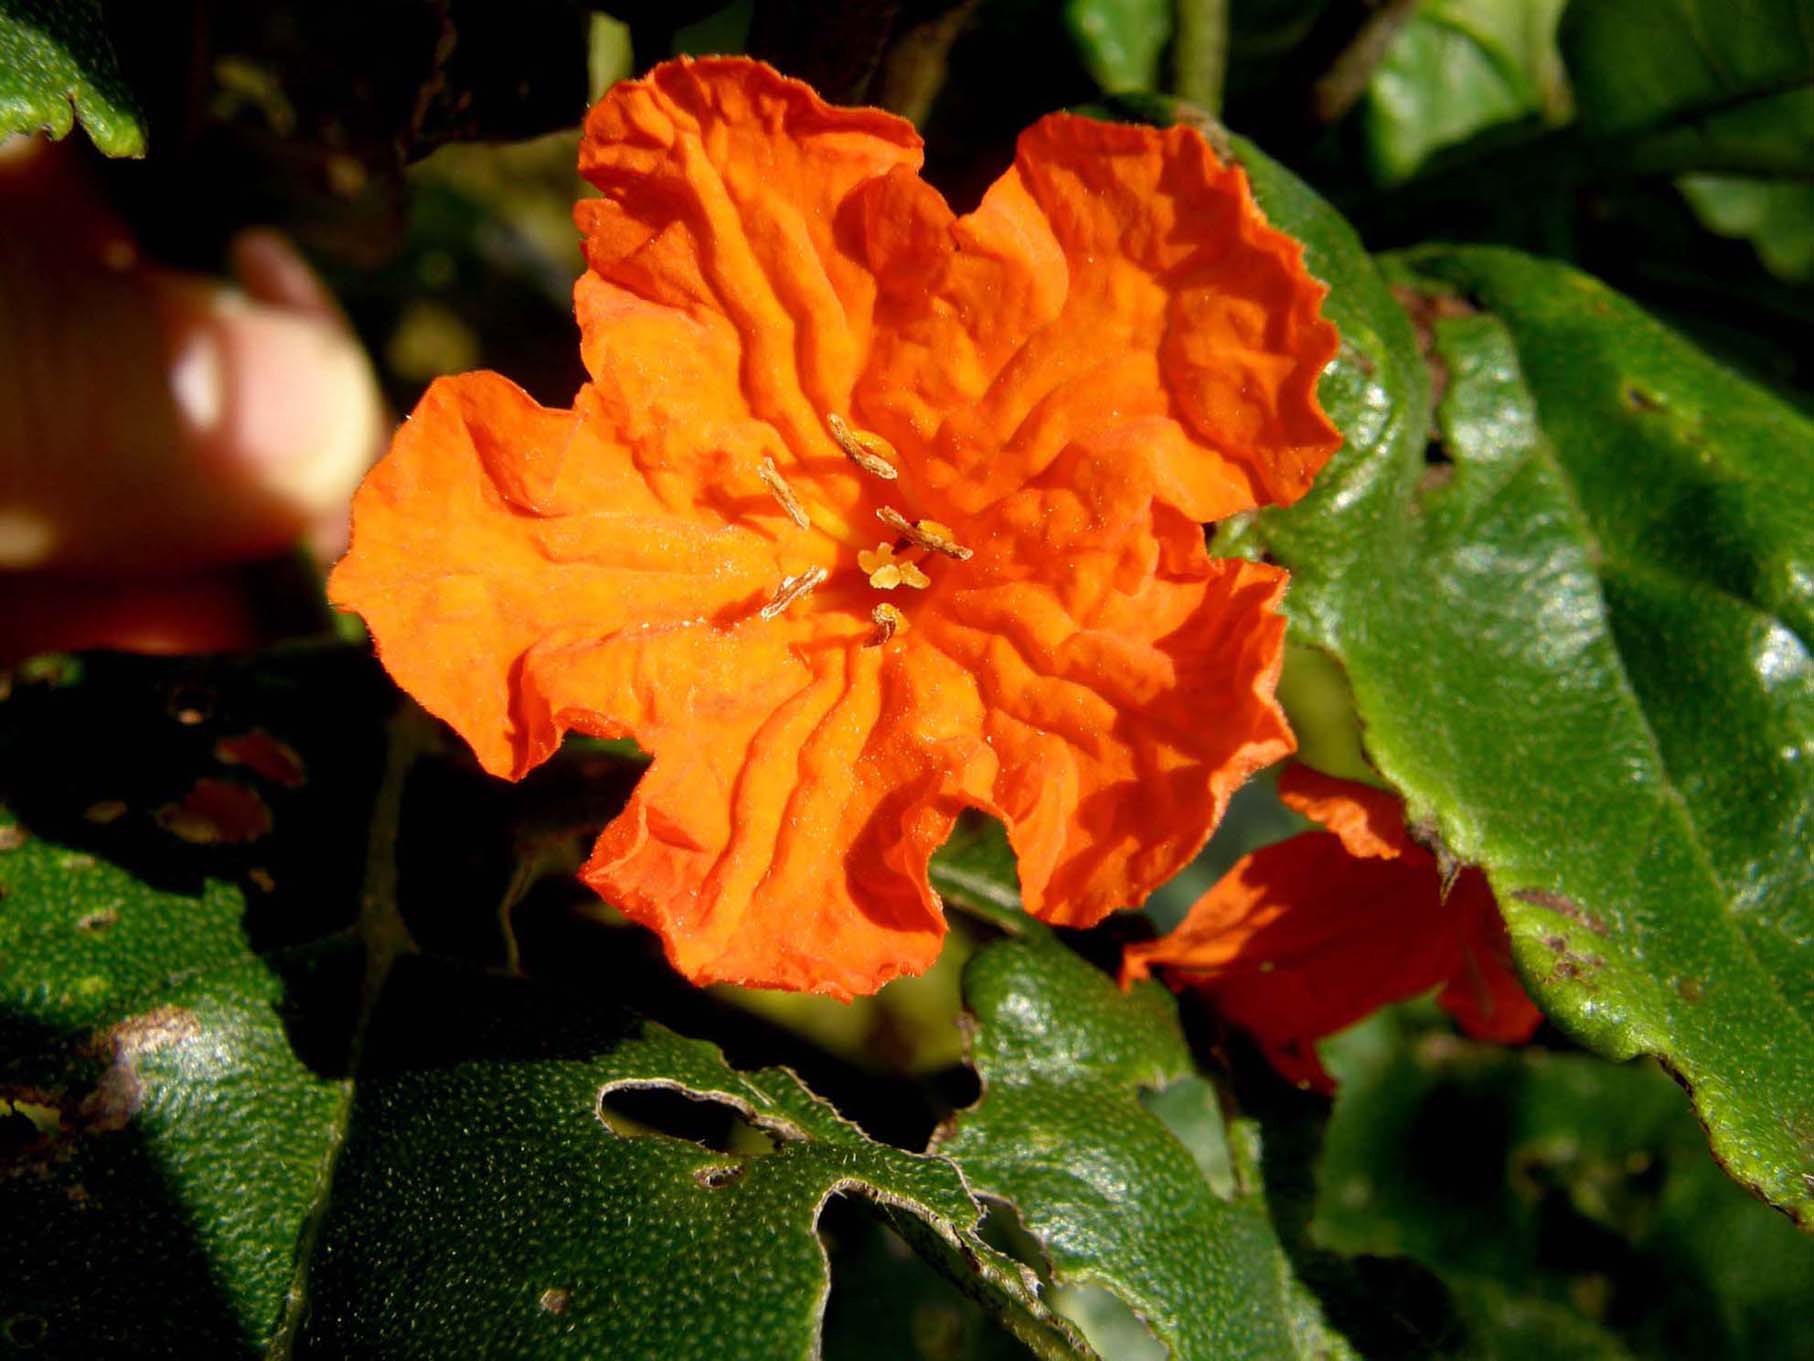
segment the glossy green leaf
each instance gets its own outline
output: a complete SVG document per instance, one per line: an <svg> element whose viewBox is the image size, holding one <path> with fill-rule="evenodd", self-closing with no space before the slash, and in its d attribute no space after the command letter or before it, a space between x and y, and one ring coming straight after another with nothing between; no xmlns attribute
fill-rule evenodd
<svg viewBox="0 0 1814 1361"><path fill-rule="evenodd" d="M1814 798L1814 674L1804 642L1814 624L1814 432L1800 415L1716 365L1608 290L1573 271L1500 250L1427 250L1404 262L1425 279L1417 306L1445 386L1429 451L1428 376L1411 323L1300 187L1252 159L1263 203L1288 230L1306 218L1312 272L1337 284L1328 307L1347 339L1323 392L1349 443L1299 507L1258 517L1232 544L1269 553L1295 570L1289 608L1298 636L1327 650L1347 668L1372 761L1459 857L1486 866L1508 918L1527 983L1548 1012L1606 1055L1658 1054L1692 1089L1717 1155L1735 1176L1805 1221L1814 1206L1814 868L1804 851Z"/></svg>
<svg viewBox="0 0 1814 1361"><path fill-rule="evenodd" d="M1129 1306L1177 1358L1339 1356L1347 1353L1292 1274L1250 1175L1230 1158L1213 1092L1196 1077L1170 995L1148 983L1126 994L1037 923L1026 922L1022 935L986 947L965 968L966 1001L976 1020L971 1055L985 1093L978 1105L960 1115L937 1147L955 1160L978 1193L1010 1203L1043 1250L1058 1283L1102 1285ZM1188 1147L1173 1128L1195 1129L1200 1136ZM1142 1102L1157 1093L1168 1122Z"/></svg>
<svg viewBox="0 0 1814 1361"><path fill-rule="evenodd" d="M0 1217L16 1227L0 1249L0 1332L25 1355L255 1355L282 1329L302 1236L348 1099L344 1067L362 967L349 931L357 909L379 730L373 667L364 656L332 653L298 656L256 672L226 663L173 663L102 657L44 663L12 679L0 709L0 1139ZM172 813L199 779L229 781L268 811L272 828L240 844L209 839L224 823ZM261 731L288 751L272 777L221 757L220 742L250 731L255 714ZM329 691L343 701L329 714L316 701Z"/></svg>
<svg viewBox="0 0 1814 1361"><path fill-rule="evenodd" d="M952 1163L873 1142L784 1070L734 1071L712 1046L548 987L474 975L426 961L406 959L392 975L375 1016L358 1079L353 1115L312 1272L304 1354L691 1357L813 1357L828 1286L826 1256L814 1228L831 1196L857 1196L896 1213L895 1223L947 1250L966 1282L1044 1354L1073 1355L1060 1326L1048 1324L1018 1266L975 1237L980 1210Z"/></svg>
<svg viewBox="0 0 1814 1361"><path fill-rule="evenodd" d="M1814 1242L1728 1180L1706 1152L1704 1136L1666 1075L1649 1062L1616 1066L1583 1055L1497 1048L1461 1040L1429 1008L1391 1010L1328 1045L1328 1060L1341 1085L1326 1138L1314 1232L1320 1242L1351 1254L1409 1254L1449 1283L1480 1353L1497 1357L1592 1356L1777 1361L1814 1357L1814 1343L1800 1317L1802 1302L1814 1296Z"/></svg>
<svg viewBox="0 0 1814 1361"><path fill-rule="evenodd" d="M0 0L0 139L11 133L43 134L57 140L67 135L78 119L96 146L110 157L139 157L145 154L145 133L132 97L120 77L116 59L105 34L98 0Z"/></svg>
<svg viewBox="0 0 1814 1361"><path fill-rule="evenodd" d="M1432 152L1502 123L1535 116L1552 125L1565 120L1572 109L1555 37L1556 25L1565 0L1425 0L1393 40L1369 83L1366 116L1367 134L1377 174L1388 183L1409 177Z"/></svg>
<svg viewBox="0 0 1814 1361"><path fill-rule="evenodd" d="M1090 74L1102 89L1113 92L1153 90L1159 83L1160 59L1172 34L1174 0L1065 0L1065 22Z"/></svg>
<svg viewBox="0 0 1814 1361"><path fill-rule="evenodd" d="M1780 94L1814 83L1814 2L1801 0L1573 0L1563 17L1560 40L1583 123L1594 133L1627 133L1717 110L1729 110L1743 100Z"/></svg>

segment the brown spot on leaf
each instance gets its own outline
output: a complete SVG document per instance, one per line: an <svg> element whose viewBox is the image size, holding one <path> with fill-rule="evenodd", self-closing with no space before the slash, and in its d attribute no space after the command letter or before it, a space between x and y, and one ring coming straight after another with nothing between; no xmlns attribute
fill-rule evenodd
<svg viewBox="0 0 1814 1361"><path fill-rule="evenodd" d="M1514 899L1537 906L1570 919L1592 933L1603 936L1608 933L1608 926L1603 919L1583 908L1564 895L1547 890L1535 889L1519 889L1510 894Z"/></svg>
<svg viewBox="0 0 1814 1361"><path fill-rule="evenodd" d="M22 827L16 824L0 825L0 853L21 849L30 839L30 834Z"/></svg>
<svg viewBox="0 0 1814 1361"><path fill-rule="evenodd" d="M1704 988L1702 983L1699 979L1691 977L1683 977L1676 980L1675 987L1677 994L1682 1000L1691 1004L1698 1003L1704 995Z"/></svg>
<svg viewBox="0 0 1814 1361"><path fill-rule="evenodd" d="M1627 382L1621 389L1621 401L1629 410L1652 413L1664 410L1667 404L1661 397L1631 382Z"/></svg>
<svg viewBox="0 0 1814 1361"><path fill-rule="evenodd" d="M115 822L127 812L127 804L122 800L113 799L99 801L89 806L83 813L85 820L98 825L106 825Z"/></svg>
<svg viewBox="0 0 1814 1361"><path fill-rule="evenodd" d="M195 845L245 844L269 834L273 824L270 810L256 790L234 781L205 778L198 781L179 803L163 805L155 814L158 825L174 836Z"/></svg>
<svg viewBox="0 0 1814 1361"><path fill-rule="evenodd" d="M565 1313L571 1304L571 1291L563 1287L552 1287L543 1291L539 1298L539 1306L543 1311L557 1316Z"/></svg>
<svg viewBox="0 0 1814 1361"><path fill-rule="evenodd" d="M1435 348L1434 338L1436 323L1443 320L1476 315L1479 310L1465 299L1452 294L1440 293L1426 293L1404 284L1397 284L1392 287L1393 295L1409 316L1414 329L1419 349L1430 372L1432 385L1431 397L1432 409L1441 402L1450 378L1447 365Z"/></svg>
<svg viewBox="0 0 1814 1361"><path fill-rule="evenodd" d="M302 758L292 747L261 730L253 730L245 733L220 738L212 749L215 759L223 764L242 766L269 781L287 788L301 787L307 780Z"/></svg>
<svg viewBox="0 0 1814 1361"><path fill-rule="evenodd" d="M95 1036L87 1046L88 1052L112 1060L92 1092L81 1103L78 1113L89 1132L113 1132L124 1128L143 1103L143 1088L137 1065L142 1057L192 1040L201 1034L200 1022L191 1010L167 1005L120 1022Z"/></svg>
<svg viewBox="0 0 1814 1361"><path fill-rule="evenodd" d="M75 929L85 933L97 933L117 923L120 915L117 909L107 908L84 914L75 922Z"/></svg>

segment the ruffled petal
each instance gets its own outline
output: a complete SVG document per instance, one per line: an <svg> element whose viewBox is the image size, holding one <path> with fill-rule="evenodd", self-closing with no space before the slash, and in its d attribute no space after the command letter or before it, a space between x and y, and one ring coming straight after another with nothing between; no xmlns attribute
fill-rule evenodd
<svg viewBox="0 0 1814 1361"><path fill-rule="evenodd" d="M515 778L553 752L565 727L607 730L614 717L607 708L557 714L525 681L524 658L552 640L589 645L624 634L635 636L701 618L728 622L756 615L780 576L774 541L755 529L667 515L599 423L575 412L545 409L495 373L474 373L434 383L354 499L352 547L329 581L333 601L364 616L383 662L400 685L467 739L487 771ZM578 482L585 486L584 509L558 512L546 488Z"/></svg>
<svg viewBox="0 0 1814 1361"><path fill-rule="evenodd" d="M1174 985L1200 988L1227 1019L1253 1034L1283 1075L1326 1092L1333 1085L1316 1054L1315 1042L1390 1004L1442 986L1438 1001L1475 1037L1513 1043L1527 1039L1540 1019L1513 972L1502 923L1485 878L1477 869L1465 869L1446 893L1434 856L1400 832L1394 856L1381 855L1367 830L1369 819L1379 820L1381 791L1294 769L1280 779L1295 806L1361 837L1358 856L1337 832L1305 833L1245 857L1197 903L1170 936L1128 947L1122 973L1127 982L1160 970Z"/></svg>
<svg viewBox="0 0 1814 1361"><path fill-rule="evenodd" d="M1326 774L1295 762L1281 771L1277 786L1279 798L1287 806L1337 835L1350 855L1363 858L1396 859L1414 844L1407 832L1402 801L1388 791Z"/></svg>
<svg viewBox="0 0 1814 1361"><path fill-rule="evenodd" d="M778 628L732 640L707 626L675 630L659 639L535 656L538 691L583 696L624 717L626 728L659 754L623 814L605 830L582 876L600 895L661 935L674 967L697 984L718 981L819 992L842 998L873 991L898 974L922 972L936 958L945 930L941 907L927 880L927 860L949 833L959 803L948 794L964 777L952 766L958 750L903 739L915 723L911 702L893 693L891 654L856 644L800 649Z"/></svg>
<svg viewBox="0 0 1814 1361"><path fill-rule="evenodd" d="M867 514L866 489L831 439L825 418L850 415L851 391L870 348L876 287L856 226L857 189L897 169L910 174L921 164L920 139L910 124L884 111L829 106L809 87L745 58L665 62L641 80L616 84L586 118L580 170L604 195L576 205L589 268L576 293L584 360L641 464L678 477L677 502L708 478L687 471L700 464L750 466L766 453L787 473L813 478L823 497L847 514Z"/></svg>
<svg viewBox="0 0 1814 1361"><path fill-rule="evenodd" d="M1197 854L1239 784L1293 749L1289 729L1273 695L1282 655L1284 622L1277 609L1286 574L1268 565L1208 557L1199 525L1145 498L1127 460L1103 464L1075 452L1058 462L1043 480L1003 499L976 523L977 557L949 574L916 622L910 645L942 655L951 664L943 687L975 694L975 720L998 764L989 787L970 789L972 800L1004 819L1018 859L1023 900L1030 913L1064 925L1083 926L1138 903Z"/></svg>
<svg viewBox="0 0 1814 1361"><path fill-rule="evenodd" d="M1198 522L1300 497L1341 440L1316 401L1316 381L1338 346L1335 330L1318 315L1324 288L1305 273L1299 244L1264 224L1241 169L1221 164L1199 133L1181 126L1161 131L1053 114L1023 134L1015 164L991 189L976 212L956 220L935 193L900 172L864 187L862 217L869 264L882 286L874 353L857 391L857 410L899 445L920 449L925 479L953 517L975 511L1042 472L1067 448L1136 436L1156 455L1159 496Z"/></svg>

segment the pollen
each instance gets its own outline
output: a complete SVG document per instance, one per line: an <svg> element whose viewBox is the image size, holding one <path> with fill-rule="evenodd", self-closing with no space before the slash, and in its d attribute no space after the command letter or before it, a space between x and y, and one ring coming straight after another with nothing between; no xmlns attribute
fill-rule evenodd
<svg viewBox="0 0 1814 1361"><path fill-rule="evenodd" d="M947 556L959 561L965 561L973 556L973 551L957 542L953 530L937 521L922 520L915 524L893 508L884 506L876 511L878 519L918 547Z"/></svg>
<svg viewBox="0 0 1814 1361"><path fill-rule="evenodd" d="M866 641L865 646L879 646L887 642L898 633L906 631L907 623L905 615L897 608L891 604L884 603L876 605L871 616L876 629Z"/></svg>
<svg viewBox="0 0 1814 1361"><path fill-rule="evenodd" d="M779 471L771 457L764 456L758 474L767 489L797 527L803 529L809 528L811 522L797 495Z"/></svg>
<svg viewBox="0 0 1814 1361"><path fill-rule="evenodd" d="M824 567L813 566L795 575L784 577L769 602L759 611L762 619L771 620L781 615L795 602L808 594L827 579L828 573Z"/></svg>
<svg viewBox="0 0 1814 1361"><path fill-rule="evenodd" d="M891 460L899 456L888 439L872 432L854 429L841 417L834 413L826 414L825 422L834 440L849 459L865 472L884 480L896 480L899 471Z"/></svg>
<svg viewBox="0 0 1814 1361"><path fill-rule="evenodd" d="M892 590L901 585L923 590L931 581L914 562L895 560L893 544L884 542L872 550L863 550L858 555L858 566L866 575L871 586L883 590Z"/></svg>

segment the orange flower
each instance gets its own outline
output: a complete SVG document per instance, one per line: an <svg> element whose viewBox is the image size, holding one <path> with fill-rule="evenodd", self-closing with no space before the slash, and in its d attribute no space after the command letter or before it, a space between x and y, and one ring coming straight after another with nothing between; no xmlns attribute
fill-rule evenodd
<svg viewBox="0 0 1814 1361"><path fill-rule="evenodd" d="M1295 243L1264 225L1239 169L1220 165L1199 135L1049 116L1022 136L1017 160L972 214L959 218L917 175L921 144L910 124L880 111L829 107L808 88L748 59L671 62L614 89L588 115L580 167L604 196L577 205L589 266L575 293L589 382L569 410L544 409L496 374L468 374L433 386L355 500L353 548L331 581L336 601L363 614L394 677L466 738L493 773L516 778L550 755L566 731L635 738L655 758L625 812L604 831L582 875L601 895L661 934L672 963L688 977L854 995L933 961L945 927L926 863L966 805L1007 822L1029 911L1080 926L1142 898L1192 857L1242 779L1292 746L1272 693L1281 650L1279 569L1207 557L1199 521L1299 496L1339 440L1315 403L1315 383L1337 344Z"/></svg>
<svg viewBox="0 0 1814 1361"><path fill-rule="evenodd" d="M1484 873L1463 868L1446 889L1435 856L1410 836L1399 799L1374 787L1334 778L1294 763L1278 779L1282 801L1330 830L1303 834L1246 856L1197 903L1173 934L1127 949L1123 983L1146 977L1157 967L1173 985L1199 987L1227 1019L1255 1034L1279 1071L1300 1085L1330 1091L1334 1084L1316 1056L1314 1041L1348 1027L1382 1006L1443 986L1438 999L1470 1035L1507 1044L1526 1041L1542 1017L1524 993L1511 964L1508 938Z"/></svg>

